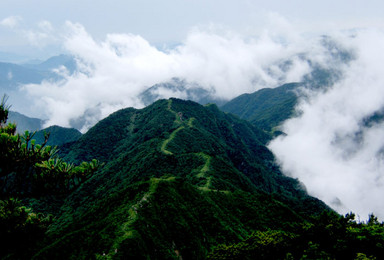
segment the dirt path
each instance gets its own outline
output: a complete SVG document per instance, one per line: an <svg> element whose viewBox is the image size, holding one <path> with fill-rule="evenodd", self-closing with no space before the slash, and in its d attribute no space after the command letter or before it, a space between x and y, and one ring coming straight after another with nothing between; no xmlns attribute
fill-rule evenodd
<svg viewBox="0 0 384 260"><path fill-rule="evenodd" d="M167 149L168 144L174 139L179 131L181 131L187 127L190 128L194 127L193 123L197 119L193 118L190 118L187 122L183 122L182 117L180 111L179 113L173 110L172 109L172 99L168 100L168 110L175 115L175 124L180 125L179 127L172 132L168 138L168 139L164 140L161 146L161 151L165 154L169 155L173 155L173 153ZM208 155L202 152L199 153L195 153L193 154L197 156L205 161L203 166L202 167L198 172L200 172L195 176L198 178L206 178L206 184L200 188L208 189L211 184L211 178L213 177L207 177L207 173L210 169L211 156Z"/></svg>

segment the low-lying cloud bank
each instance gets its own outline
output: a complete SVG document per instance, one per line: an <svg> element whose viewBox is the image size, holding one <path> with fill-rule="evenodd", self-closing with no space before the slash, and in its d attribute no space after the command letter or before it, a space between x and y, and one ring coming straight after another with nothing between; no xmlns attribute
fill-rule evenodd
<svg viewBox="0 0 384 260"><path fill-rule="evenodd" d="M23 88L29 95L34 102L36 111L46 111L44 116L48 118L47 124L56 124L70 127L74 121L81 119L87 121L82 130L84 131L101 119L117 109L129 106L140 107L144 105L138 97L145 90L155 84L169 81L173 78L179 78L188 82L196 84L209 91L211 95L221 99L230 99L246 92L253 92L264 87L275 87L286 82L300 81L302 77L310 72L308 61L302 54L311 51L316 62L321 62L325 48L319 44L312 45L308 40L304 42L292 29L292 34L278 35L272 31L267 31L256 37L247 37L229 32L196 29L191 31L185 41L173 49L160 50L150 44L140 36L129 34L109 34L104 41L97 41L90 36L82 25L66 22L67 33L63 40L63 45L68 52L76 57L80 71L72 75L67 75L63 81L58 83L46 82L39 84L28 85Z"/></svg>
<svg viewBox="0 0 384 260"><path fill-rule="evenodd" d="M340 212L345 213L352 211L358 213L363 220L372 212L384 219L384 123L380 118L384 110L384 54L381 50L384 45L384 35L383 31L366 30L358 32L346 42L342 43L353 49L355 54L355 59L342 69L342 78L325 91L308 93L307 98L302 100L297 109L301 113L299 117L286 121L282 130L287 134L272 141L269 146L277 157L285 173L297 178L304 183L310 194L320 198Z"/></svg>

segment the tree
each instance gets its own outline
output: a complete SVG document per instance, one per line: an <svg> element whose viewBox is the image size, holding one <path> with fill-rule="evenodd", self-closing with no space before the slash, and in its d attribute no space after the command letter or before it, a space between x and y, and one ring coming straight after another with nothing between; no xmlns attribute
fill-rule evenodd
<svg viewBox="0 0 384 260"><path fill-rule="evenodd" d="M16 125L7 123L10 106L6 104L8 97L4 95L0 104L0 236L2 240L2 250L0 250L0 258L29 259L36 251L44 239L48 227L54 220L54 216L46 212L37 213L30 207L26 207L28 201L34 201L39 205L49 204L50 201L39 201L39 198L59 195L63 198L85 181L102 166L96 159L88 163L84 162L77 166L65 162L57 156L57 148L46 145L50 134L45 132L43 144L36 144L33 138L35 132L31 133L27 131L22 135L16 133ZM43 206L46 211L51 205Z"/></svg>
<svg viewBox="0 0 384 260"><path fill-rule="evenodd" d="M16 124L6 124L10 106L6 104L7 100L7 96L3 96L0 106L0 198L8 198L14 196L24 196L48 194L68 193L90 177L95 172L102 166L96 159L88 163L84 162L77 166L64 162L61 158L57 157L57 148L46 145L49 137L49 133L44 133L44 142L41 144L36 144L33 138L35 132L31 133L27 131L22 135L16 134Z"/></svg>

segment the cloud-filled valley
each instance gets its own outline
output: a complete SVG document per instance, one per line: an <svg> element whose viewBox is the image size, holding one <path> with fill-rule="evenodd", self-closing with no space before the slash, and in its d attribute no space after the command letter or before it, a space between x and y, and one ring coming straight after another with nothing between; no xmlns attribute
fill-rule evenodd
<svg viewBox="0 0 384 260"><path fill-rule="evenodd" d="M383 201L384 190L383 185L384 164L383 166L384 128L382 114L384 106L384 76L382 71L384 56L380 50L384 43L384 32L372 30L357 33L346 43L353 49L356 56L350 63L342 68L342 77L325 91L307 93L307 98L302 100L297 109L300 116L285 122L283 130L288 136L282 136L272 141L270 147L281 163L284 172L300 179L306 186L311 194L320 198L333 207L341 212L346 213L351 210L358 213L364 219L372 212L382 217L384 216Z"/></svg>
<svg viewBox="0 0 384 260"><path fill-rule="evenodd" d="M139 108L145 105L139 95L156 84L170 82L176 78L183 80L188 88L199 86L214 98L228 100L244 93L250 93L266 87L273 88L285 83L305 81L307 87L300 92L301 99L296 109L298 116L285 122L281 128L286 134L275 139L269 145L285 173L302 181L310 194L323 200L341 213L353 211L365 219L371 211L384 218L383 200L384 196L383 182L384 168L383 161L384 127L381 119L384 105L384 80L383 65L384 55L381 50L384 45L384 32L379 30L357 30L334 33L328 36L311 36L299 33L280 17L272 17L276 22L257 35L243 35L216 28L191 30L185 40L175 47L158 49L141 36L132 34L108 34L104 40L96 40L82 25L69 22L65 25L66 33L54 38L62 40L64 49L77 60L78 71L71 74L62 69L58 71L64 77L59 81L44 81L40 84L29 84L21 87L20 92L28 96L33 105L28 110L36 116L48 118L47 125L80 126L83 132L101 119L121 108L133 106ZM316 80L313 73L314 69L321 69L333 75L322 88L311 86ZM186 92L169 89L158 89L158 97L186 97ZM375 113L380 116L372 118Z"/></svg>

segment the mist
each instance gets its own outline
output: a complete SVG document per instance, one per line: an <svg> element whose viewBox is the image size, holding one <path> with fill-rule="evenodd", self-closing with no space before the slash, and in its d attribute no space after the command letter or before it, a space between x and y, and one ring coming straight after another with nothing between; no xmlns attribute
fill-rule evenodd
<svg viewBox="0 0 384 260"><path fill-rule="evenodd" d="M353 211L362 219L366 219L371 212L384 219L384 191L383 187L384 177L383 151L384 145L384 126L382 118L384 105L384 77L383 68L384 54L381 50L384 43L384 32L376 30L364 30L355 32L350 38L338 42L354 51L354 58L351 62L341 68L341 77L325 90L313 91L306 91L296 109L299 116L285 122L281 129L288 135L278 137L270 143L269 147L276 156L284 173L302 181L310 194L321 199L337 211L344 214Z"/></svg>
<svg viewBox="0 0 384 260"><path fill-rule="evenodd" d="M277 19L275 15L272 19L278 20L268 29L255 36L242 35L215 26L205 29L193 28L185 39L177 47L158 49L138 34L108 34L104 40L95 40L82 25L69 22L66 23L66 34L62 36L63 46L68 53L76 58L79 69L76 73L67 76L64 70L58 70L65 79L60 82L52 82L46 81L40 84L30 84L22 87L22 92L27 94L33 105L28 111L36 116L47 118L47 126L54 124L65 126L73 126L73 122L80 120L86 121L81 130L84 132L101 119L120 108L131 107L141 108L143 104L139 97L141 93L155 84L168 82L174 78L179 78L187 83L186 87L198 85L217 99L228 100L244 93L249 93L265 87L275 87L286 82L300 81L311 70L307 60L298 55L305 49L312 48L308 42L302 40L283 18ZM163 98L173 97L184 97L185 93L162 91Z"/></svg>

